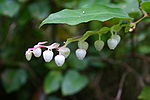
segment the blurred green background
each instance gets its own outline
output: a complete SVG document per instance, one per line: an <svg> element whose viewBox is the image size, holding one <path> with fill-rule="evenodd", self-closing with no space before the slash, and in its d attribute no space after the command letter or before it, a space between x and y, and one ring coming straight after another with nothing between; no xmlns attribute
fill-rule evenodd
<svg viewBox="0 0 150 100"><path fill-rule="evenodd" d="M31 47L36 44L40 41L48 41L50 44L54 42L63 43L67 38L75 36L80 36L88 30L97 30L104 26L113 26L116 22L112 20L102 23L103 22L93 21L73 26L62 24L46 25L40 29L39 28L41 21L45 19L50 13L54 13L59 11L65 8L75 9L90 6L88 5L100 4L107 5L112 7L116 7L123 8L129 15L137 20L141 15L138 8L138 4L137 0L0 0L0 100L69 100L114 100L120 87L121 87L122 91L121 100L137 100L141 99L146 100L150 100L150 40L150 19L148 18L139 23L136 29L131 33L124 33L122 30L119 34L123 38L117 48L113 51L108 49L107 44L101 52L96 51L93 44L98 38L97 36L93 36L88 39L89 47L86 58L82 61L78 60L75 55L75 51L77 48L77 43L72 43L69 47L71 50L71 54L62 67L58 67L55 63L54 60L49 63L45 63L42 57L38 58L33 57L31 61L28 62L25 58L25 52L27 48ZM106 41L110 34L109 34L102 37L102 40ZM123 86L121 85L123 79ZM147 1L149 0L142 0Z"/></svg>

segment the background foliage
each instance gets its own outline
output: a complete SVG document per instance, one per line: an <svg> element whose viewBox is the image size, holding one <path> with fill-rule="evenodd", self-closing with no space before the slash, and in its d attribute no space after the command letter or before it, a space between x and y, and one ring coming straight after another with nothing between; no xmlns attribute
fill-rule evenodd
<svg viewBox="0 0 150 100"><path fill-rule="evenodd" d="M73 43L68 47L72 50L71 54L62 67L57 67L53 60L51 63L45 63L42 58L34 58L29 62L26 61L24 54L28 47L35 45L39 41L43 41L47 40L51 43L56 42L63 43L67 38L75 36L80 36L88 30L97 30L104 26L110 27L119 21L114 19L103 22L93 21L72 26L64 24L60 24L46 25L39 29L40 24L50 13L54 13L66 8L75 9L80 8L84 9L89 6L93 7L94 5L99 4L108 6L116 8L121 8L133 18L136 20L140 18L141 14L139 9L137 0L0 0L0 77L0 98L3 100L11 99L18 100L87 100L115 100L118 90L122 90L121 100L140 100L138 99L149 100L150 98L150 47L149 41L150 37L150 19L148 18L144 19L136 28L132 33L124 33L124 31L119 31L122 38L121 42L116 49L112 51L108 49L107 44L101 52L96 51L94 47L94 43L98 38L95 36L90 37L87 41L90 45L87 56L83 61L78 60L73 52L77 49L77 43ZM150 2L149 0L143 0L144 3L142 5L145 11L149 12L149 3L144 2ZM105 42L110 35L110 34L101 37Z"/></svg>

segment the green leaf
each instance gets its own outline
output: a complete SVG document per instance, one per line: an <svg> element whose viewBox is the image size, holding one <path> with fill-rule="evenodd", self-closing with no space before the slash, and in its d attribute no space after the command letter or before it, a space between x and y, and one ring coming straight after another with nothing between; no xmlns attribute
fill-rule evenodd
<svg viewBox="0 0 150 100"><path fill-rule="evenodd" d="M136 18L141 15L139 14L141 13L138 7L138 0L122 0L125 2L121 2L117 4L112 4L114 3L108 4L112 7L113 7L117 8L115 7L121 8L126 12L128 13L130 17L135 18Z"/></svg>
<svg viewBox="0 0 150 100"><path fill-rule="evenodd" d="M150 2L150 0L142 0L142 2Z"/></svg>
<svg viewBox="0 0 150 100"><path fill-rule="evenodd" d="M97 5L87 8L83 8L75 10L64 9L64 10L58 12L53 14L50 14L49 17L48 17L41 23L40 27L44 25L44 24L61 23L72 25L75 25L81 23L90 21L94 20L103 21L101 22L106 21L113 18L119 18L126 19L130 20L131 19L128 15L128 14L123 11L122 9L116 8L112 8L102 5Z"/></svg>
<svg viewBox="0 0 150 100"><path fill-rule="evenodd" d="M69 70L66 74L63 81L62 86L62 94L66 96L67 95L72 95L78 92L83 88L85 87L88 82L88 80L86 76L80 75L77 71L73 70Z"/></svg>
<svg viewBox="0 0 150 100"><path fill-rule="evenodd" d="M83 8L91 6L97 4L109 4L110 2L110 0L79 0L78 7L79 8Z"/></svg>
<svg viewBox="0 0 150 100"><path fill-rule="evenodd" d="M26 83L27 79L27 74L24 70L20 69L7 69L9 70L5 70L2 74L2 83L7 93L8 92L9 93L17 90L23 85Z"/></svg>
<svg viewBox="0 0 150 100"><path fill-rule="evenodd" d="M115 7L116 7L116 6L121 8L125 10L125 11L129 13L136 12L140 12L139 8L138 7L138 1L136 0L124 0L124 2L117 4L111 5Z"/></svg>
<svg viewBox="0 0 150 100"><path fill-rule="evenodd" d="M0 14L5 15L11 17L13 17L16 13L17 15L18 10L19 12L20 5L16 2L13 0L1 0L0 3Z"/></svg>
<svg viewBox="0 0 150 100"><path fill-rule="evenodd" d="M48 2L44 1L45 2L41 1L40 2L36 2L32 4L29 6L29 10L30 12L33 17L38 19L41 20L46 17L47 17L49 12L50 8L48 4Z"/></svg>
<svg viewBox="0 0 150 100"><path fill-rule="evenodd" d="M139 53L145 54L149 54L150 52L150 46L148 45L141 45L141 47L140 45L138 49Z"/></svg>
<svg viewBox="0 0 150 100"><path fill-rule="evenodd" d="M57 71L51 71L53 72L49 72L45 79L44 84L44 91L47 93L51 93L57 91L59 89L62 78L62 76L61 72Z"/></svg>
<svg viewBox="0 0 150 100"><path fill-rule="evenodd" d="M122 28L120 24L116 24L118 25L113 25L111 28L111 32L114 33L112 32L118 33L121 29Z"/></svg>
<svg viewBox="0 0 150 100"><path fill-rule="evenodd" d="M72 42L79 41L84 41L90 36L96 34L104 34L108 32L109 30L110 32L110 28L106 27L101 28L99 31L88 31L80 38L75 38L77 37L73 38L68 38L65 44L66 45L67 45Z"/></svg>
<svg viewBox="0 0 150 100"><path fill-rule="evenodd" d="M143 10L149 13L150 13L150 2L146 2L142 3L141 8L142 6Z"/></svg>
<svg viewBox="0 0 150 100"><path fill-rule="evenodd" d="M138 98L141 99L146 100L150 100L150 86L145 86L142 90L142 91Z"/></svg>

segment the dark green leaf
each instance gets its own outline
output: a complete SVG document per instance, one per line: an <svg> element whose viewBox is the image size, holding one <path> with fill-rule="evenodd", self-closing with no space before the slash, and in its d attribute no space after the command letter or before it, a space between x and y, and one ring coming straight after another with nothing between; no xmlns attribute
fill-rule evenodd
<svg viewBox="0 0 150 100"><path fill-rule="evenodd" d="M120 24L116 24L118 25L113 25L111 28L111 32L113 32L118 33L121 29L122 28Z"/></svg>
<svg viewBox="0 0 150 100"><path fill-rule="evenodd" d="M146 2L142 3L141 8L142 6L143 10L149 13L150 13L150 2Z"/></svg>
<svg viewBox="0 0 150 100"><path fill-rule="evenodd" d="M50 16L48 17L42 22L40 26L42 26L45 24L60 23L63 23L71 25L75 25L81 23L90 21L95 20L102 21L106 21L113 18L118 18L129 19L127 20L132 19L128 16L129 15L122 10L123 9L116 8L112 8L102 5L96 5L88 8L83 8L75 10L73 10L65 9L59 12L52 14L48 15Z"/></svg>
<svg viewBox="0 0 150 100"><path fill-rule="evenodd" d="M40 20L41 20L46 17L47 17L49 13L50 7L48 4L48 2L43 1L45 2L43 2L42 1L34 3L29 6L29 10L32 16Z"/></svg>
<svg viewBox="0 0 150 100"><path fill-rule="evenodd" d="M130 16L131 17L135 18L139 16L140 16L140 11L138 7L138 0L123 0L125 1L118 4L111 4L113 3L109 4L111 7L115 7L116 9L116 7L124 9L124 11L126 11Z"/></svg>
<svg viewBox="0 0 150 100"><path fill-rule="evenodd" d="M97 4L104 4L102 5L106 4L109 4L110 2L110 0L79 0L78 7L79 8L84 8Z"/></svg>
<svg viewBox="0 0 150 100"><path fill-rule="evenodd" d="M150 0L142 0L142 2L150 2Z"/></svg>
<svg viewBox="0 0 150 100"><path fill-rule="evenodd" d="M62 86L62 94L65 95L72 95L78 92L83 88L85 87L88 82L88 78L87 80L86 76L80 75L77 71L73 70L69 70L66 74L63 81Z"/></svg>
<svg viewBox="0 0 150 100"><path fill-rule="evenodd" d="M61 72L57 71L51 71L53 72L49 72L45 79L44 84L44 89L46 93L51 93L57 91L59 89L61 80L62 80L62 76Z"/></svg>
<svg viewBox="0 0 150 100"><path fill-rule="evenodd" d="M141 99L146 100L150 100L150 86L145 86L142 91L138 98Z"/></svg>
<svg viewBox="0 0 150 100"><path fill-rule="evenodd" d="M124 2L117 5L116 6L120 7L125 10L125 11L129 13L136 12L140 12L140 11L138 7L138 1L136 0L125 0ZM115 5L114 6L115 8Z"/></svg>
<svg viewBox="0 0 150 100"><path fill-rule="evenodd" d="M5 71L2 73L2 82L5 89L8 93L12 92L19 89L22 85L26 83L27 79L27 74L24 70L20 69L9 69Z"/></svg>
<svg viewBox="0 0 150 100"><path fill-rule="evenodd" d="M138 49L139 53L145 54L149 54L150 52L150 46L148 45L142 45L141 47L140 45Z"/></svg>
<svg viewBox="0 0 150 100"><path fill-rule="evenodd" d="M0 3L0 14L5 15L11 17L13 17L16 13L17 15L18 10L19 12L20 5L16 2L13 0L1 0Z"/></svg>

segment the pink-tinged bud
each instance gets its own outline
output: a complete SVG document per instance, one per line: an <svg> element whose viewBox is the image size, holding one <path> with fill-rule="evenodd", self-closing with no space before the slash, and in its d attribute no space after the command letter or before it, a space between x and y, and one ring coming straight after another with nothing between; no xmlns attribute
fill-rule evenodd
<svg viewBox="0 0 150 100"><path fill-rule="evenodd" d="M38 42L37 46L38 45L39 45L47 43L47 41L43 41L45 42Z"/></svg>
<svg viewBox="0 0 150 100"><path fill-rule="evenodd" d="M76 55L79 60L83 60L86 55L86 50L84 49L77 49L76 51Z"/></svg>
<svg viewBox="0 0 150 100"><path fill-rule="evenodd" d="M41 48L37 48L33 50L33 53L35 57L40 57L41 56L41 52L42 52Z"/></svg>
<svg viewBox="0 0 150 100"><path fill-rule="evenodd" d="M29 50L27 50L25 54L26 59L29 61L30 61L32 56L32 52Z"/></svg>
<svg viewBox="0 0 150 100"><path fill-rule="evenodd" d="M62 55L59 55L55 56L55 62L57 65L58 66L62 66L63 65L65 61L65 57Z"/></svg>
<svg viewBox="0 0 150 100"><path fill-rule="evenodd" d="M45 61L46 62L50 62L52 60L54 53L50 50L45 50L43 53L43 57Z"/></svg>
<svg viewBox="0 0 150 100"><path fill-rule="evenodd" d="M119 35L113 35L112 38L117 40L118 44L120 42L121 38Z"/></svg>
<svg viewBox="0 0 150 100"><path fill-rule="evenodd" d="M101 51L102 50L104 46L104 42L102 40L99 40L95 41L94 45L96 49L96 50Z"/></svg>
<svg viewBox="0 0 150 100"><path fill-rule="evenodd" d="M64 56L66 59L68 57L70 53L70 49L66 47L61 47L63 48L59 48L59 50L58 50L60 54Z"/></svg>
<svg viewBox="0 0 150 100"><path fill-rule="evenodd" d="M87 42L83 41L79 41L78 44L79 49L83 49L87 50L89 45L88 44Z"/></svg>
<svg viewBox="0 0 150 100"><path fill-rule="evenodd" d="M119 42L115 39L111 38L107 40L108 47L112 50L114 50L116 47L118 43Z"/></svg>
<svg viewBox="0 0 150 100"><path fill-rule="evenodd" d="M56 48L60 46L60 44L58 43L54 43L50 45L55 48Z"/></svg>

